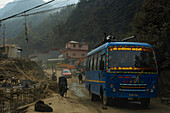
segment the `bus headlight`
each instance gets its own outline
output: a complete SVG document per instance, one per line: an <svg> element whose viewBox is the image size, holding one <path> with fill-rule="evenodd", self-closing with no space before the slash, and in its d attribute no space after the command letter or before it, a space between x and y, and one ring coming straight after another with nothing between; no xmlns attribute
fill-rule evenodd
<svg viewBox="0 0 170 113"><path fill-rule="evenodd" d="M154 91L153 89L150 90L152 94Z"/></svg>
<svg viewBox="0 0 170 113"><path fill-rule="evenodd" d="M152 88L155 89L155 85L153 85Z"/></svg>
<svg viewBox="0 0 170 113"><path fill-rule="evenodd" d="M113 88L113 92L116 92L116 88Z"/></svg>
<svg viewBox="0 0 170 113"><path fill-rule="evenodd" d="M112 83L110 86L110 88L113 88L114 87Z"/></svg>

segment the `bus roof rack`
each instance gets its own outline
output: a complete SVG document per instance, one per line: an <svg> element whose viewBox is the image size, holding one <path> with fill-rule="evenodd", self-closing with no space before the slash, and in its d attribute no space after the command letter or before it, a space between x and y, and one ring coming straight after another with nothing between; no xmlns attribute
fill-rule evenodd
<svg viewBox="0 0 170 113"><path fill-rule="evenodd" d="M93 49L102 45L103 44L105 44L107 42L117 42L126 41L136 38L135 34L134 36L132 36L122 39L121 41L116 40L116 38L115 37L111 35L106 35L108 34L104 33L104 40L94 46Z"/></svg>
<svg viewBox="0 0 170 113"><path fill-rule="evenodd" d="M122 39L122 41L128 41L128 40L136 38L136 36L132 36Z"/></svg>
<svg viewBox="0 0 170 113"><path fill-rule="evenodd" d="M100 46L101 45L106 43L107 42L116 42L115 39L115 37L111 35L106 35L108 34L104 33L104 37L103 41L102 41L93 47L93 49Z"/></svg>
<svg viewBox="0 0 170 113"><path fill-rule="evenodd" d="M103 43L110 42L114 42L115 40L114 41L115 37L111 35L106 35L108 34L104 33L104 38Z"/></svg>

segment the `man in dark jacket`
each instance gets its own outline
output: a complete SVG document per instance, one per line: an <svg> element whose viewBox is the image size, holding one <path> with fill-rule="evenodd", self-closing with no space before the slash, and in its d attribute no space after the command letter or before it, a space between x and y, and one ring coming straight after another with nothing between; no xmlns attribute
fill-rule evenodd
<svg viewBox="0 0 170 113"><path fill-rule="evenodd" d="M81 80L82 83L82 77L83 79L82 74L81 72L78 76L79 81L79 85Z"/></svg>
<svg viewBox="0 0 170 113"><path fill-rule="evenodd" d="M57 81L56 73L54 71L52 75L52 80L55 81Z"/></svg>
<svg viewBox="0 0 170 113"><path fill-rule="evenodd" d="M65 76L61 76L60 78L59 76L59 92L61 96L64 96L64 94L67 94L67 88L68 90L67 85L67 80Z"/></svg>

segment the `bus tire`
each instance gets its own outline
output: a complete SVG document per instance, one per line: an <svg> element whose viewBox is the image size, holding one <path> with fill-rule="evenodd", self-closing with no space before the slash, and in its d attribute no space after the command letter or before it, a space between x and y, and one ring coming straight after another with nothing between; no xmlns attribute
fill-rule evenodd
<svg viewBox="0 0 170 113"><path fill-rule="evenodd" d="M141 107L144 108L148 108L148 107L150 103L150 98L143 98L139 101L141 102Z"/></svg>
<svg viewBox="0 0 170 113"><path fill-rule="evenodd" d="M103 105L104 105L106 106L111 105L112 98L106 97L105 98L104 94L102 94L102 99Z"/></svg>

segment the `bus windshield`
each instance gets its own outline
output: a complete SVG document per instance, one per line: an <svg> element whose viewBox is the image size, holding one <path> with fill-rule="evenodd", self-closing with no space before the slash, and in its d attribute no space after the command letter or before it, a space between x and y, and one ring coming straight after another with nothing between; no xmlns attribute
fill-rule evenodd
<svg viewBox="0 0 170 113"><path fill-rule="evenodd" d="M112 50L110 51L109 49L108 56L108 69L113 70L141 70L151 72L156 72L156 65L153 53L153 50L143 51L137 50L139 51L133 51L131 47L131 50Z"/></svg>

